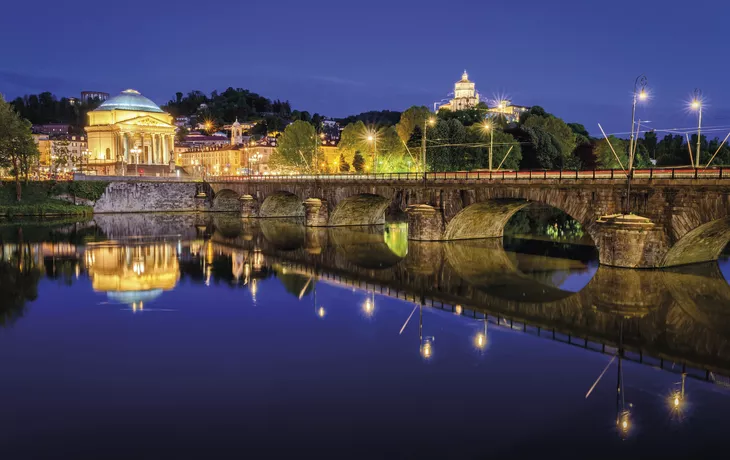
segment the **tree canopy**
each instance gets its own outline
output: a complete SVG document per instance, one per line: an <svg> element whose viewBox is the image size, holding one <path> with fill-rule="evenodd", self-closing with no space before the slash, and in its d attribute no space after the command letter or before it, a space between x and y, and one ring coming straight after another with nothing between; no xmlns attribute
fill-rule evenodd
<svg viewBox="0 0 730 460"><path fill-rule="evenodd" d="M15 179L16 189L16 197L19 202L22 198L21 193L20 176L23 172L27 176L31 165L39 155L38 149L32 137L31 130L31 123L19 115L10 104L6 103L0 95L0 167L10 168Z"/></svg>
<svg viewBox="0 0 730 460"><path fill-rule="evenodd" d="M416 128L419 128L423 126L428 117L432 116L432 114L428 108L424 106L412 106L401 114L399 122L396 124L395 128L399 137L404 143L408 143Z"/></svg>
<svg viewBox="0 0 730 460"><path fill-rule="evenodd" d="M392 126L400 121L401 112L386 110L374 111L363 112L359 114L337 119L336 120L342 127L360 121L368 125L374 125L379 127Z"/></svg>
<svg viewBox="0 0 730 460"><path fill-rule="evenodd" d="M279 140L276 150L271 156L270 160L270 164L275 167L286 169L295 169L302 171L315 172L320 159L315 156L318 140L317 134L313 126L309 123L304 121L298 120L287 126Z"/></svg>
<svg viewBox="0 0 730 460"><path fill-rule="evenodd" d="M83 128L87 121L87 113L97 107L102 102L97 98L86 101L75 101L73 104L69 98L63 98L59 99L50 92L43 92L36 95L35 94L27 95L14 99L11 104L21 117L27 119L33 124L44 124L53 123L70 124L73 132L83 133Z"/></svg>

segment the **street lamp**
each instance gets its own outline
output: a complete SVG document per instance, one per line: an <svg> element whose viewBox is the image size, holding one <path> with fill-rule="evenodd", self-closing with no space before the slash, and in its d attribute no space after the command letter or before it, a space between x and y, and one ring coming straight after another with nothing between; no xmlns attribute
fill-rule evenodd
<svg viewBox="0 0 730 460"><path fill-rule="evenodd" d="M135 146L135 147L130 150L130 151L135 157L135 173L139 166L139 154L141 153L141 149Z"/></svg>
<svg viewBox="0 0 730 460"><path fill-rule="evenodd" d="M367 138L368 141L373 143L373 173L377 175L377 131L373 130L374 131L371 131Z"/></svg>
<svg viewBox="0 0 730 460"><path fill-rule="evenodd" d="M484 322L484 328L482 333L481 331L475 336L474 341L475 345L478 349L483 350L486 348L487 342L487 323L488 321L485 315Z"/></svg>
<svg viewBox="0 0 730 460"><path fill-rule="evenodd" d="M490 133L490 137L489 154L488 158L489 162L489 169L491 172L493 165L493 139L494 127L493 123L489 121L485 121L483 128L486 131Z"/></svg>
<svg viewBox="0 0 730 460"><path fill-rule="evenodd" d="M368 297L362 307L363 311L363 312L367 317L371 317L373 314L375 306L374 291L373 291L370 297Z"/></svg>
<svg viewBox="0 0 730 460"><path fill-rule="evenodd" d="M690 104L690 108L698 112L698 123L697 140L695 156L695 168L699 168L700 162L701 133L702 117L703 104L702 97L702 93L700 89L695 89L694 91L693 98Z"/></svg>
<svg viewBox="0 0 730 460"><path fill-rule="evenodd" d="M641 75L636 78L633 92L632 107L632 123L630 136L629 155L629 176L631 176L634 162L635 147L638 140L638 128L636 131L636 138L634 133L636 105L640 101L644 101L649 97L646 89L647 83L647 79L645 75Z"/></svg>
<svg viewBox="0 0 730 460"><path fill-rule="evenodd" d="M428 126L433 126L436 121L434 117L427 117L424 122L424 126L422 138L422 166L425 178L426 168L426 160L427 162L426 152L427 144L426 146L427 138L427 130Z"/></svg>

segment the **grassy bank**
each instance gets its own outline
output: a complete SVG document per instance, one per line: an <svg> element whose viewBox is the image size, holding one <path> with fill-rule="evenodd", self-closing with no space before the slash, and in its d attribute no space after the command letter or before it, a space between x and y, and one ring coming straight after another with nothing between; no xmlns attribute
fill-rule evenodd
<svg viewBox="0 0 730 460"><path fill-rule="evenodd" d="M0 216L11 218L19 216L78 216L91 215L93 210L90 206L75 205L52 197L63 194L83 196L79 193L74 193L75 183L57 183L49 181L39 182L31 182L22 185L22 201L16 201L15 183L4 180L0 185ZM87 191L90 199L95 199L97 189ZM100 183L96 188L106 187L106 183Z"/></svg>

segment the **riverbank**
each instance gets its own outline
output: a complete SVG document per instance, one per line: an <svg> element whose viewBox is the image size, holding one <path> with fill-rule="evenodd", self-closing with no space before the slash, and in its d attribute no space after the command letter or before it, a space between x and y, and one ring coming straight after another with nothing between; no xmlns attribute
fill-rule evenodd
<svg viewBox="0 0 730 460"><path fill-rule="evenodd" d="M90 201L94 201L99 198L106 188L107 183L99 182L92 183L74 182L31 182L21 184L21 201L17 201L16 196L15 182L3 181L0 185L0 217L10 218L30 216L39 217L64 216L74 216L78 217L89 216L93 214L93 207L87 204Z"/></svg>

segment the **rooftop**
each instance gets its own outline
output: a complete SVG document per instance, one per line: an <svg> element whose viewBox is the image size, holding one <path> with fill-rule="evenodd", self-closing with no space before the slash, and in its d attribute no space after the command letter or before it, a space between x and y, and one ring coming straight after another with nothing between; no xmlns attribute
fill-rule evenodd
<svg viewBox="0 0 730 460"><path fill-rule="evenodd" d="M137 90L129 89L124 91L123 91L118 95L107 100L100 105L95 111L103 111L120 110L164 113L154 102L140 94Z"/></svg>

